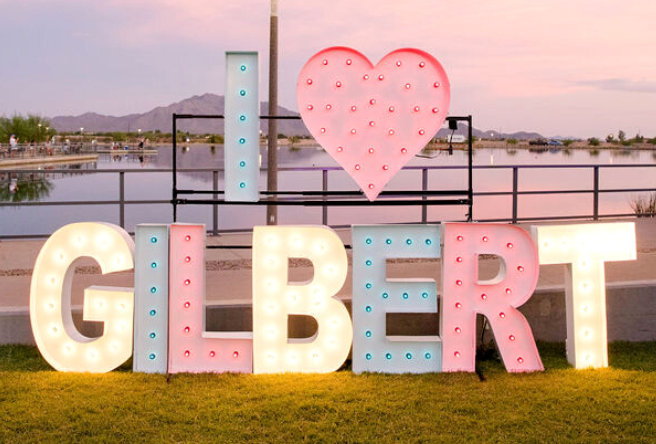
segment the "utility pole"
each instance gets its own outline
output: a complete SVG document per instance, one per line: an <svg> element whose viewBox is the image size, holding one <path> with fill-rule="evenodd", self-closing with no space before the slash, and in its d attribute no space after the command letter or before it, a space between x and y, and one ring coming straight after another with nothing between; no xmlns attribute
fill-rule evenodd
<svg viewBox="0 0 656 444"><path fill-rule="evenodd" d="M275 117L277 114L278 78L278 0L271 0L270 33L269 86L268 116ZM277 191L278 186L277 179L278 168L277 163L277 120L271 117L268 122L268 138L267 187L268 191ZM277 225L277 206L269 205L267 208L267 225ZM269 196L275 200L276 196Z"/></svg>

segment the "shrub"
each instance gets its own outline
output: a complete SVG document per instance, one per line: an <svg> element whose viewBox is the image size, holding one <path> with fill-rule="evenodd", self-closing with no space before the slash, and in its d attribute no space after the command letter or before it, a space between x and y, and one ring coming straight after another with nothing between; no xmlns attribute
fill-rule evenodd
<svg viewBox="0 0 656 444"><path fill-rule="evenodd" d="M656 193L651 193L648 197L642 196L633 197L630 202L630 205L637 217L654 217L656 212Z"/></svg>
<svg viewBox="0 0 656 444"><path fill-rule="evenodd" d="M600 145L600 140L597 138L593 137L593 138L588 139L588 144L591 146L595 146L595 147Z"/></svg>

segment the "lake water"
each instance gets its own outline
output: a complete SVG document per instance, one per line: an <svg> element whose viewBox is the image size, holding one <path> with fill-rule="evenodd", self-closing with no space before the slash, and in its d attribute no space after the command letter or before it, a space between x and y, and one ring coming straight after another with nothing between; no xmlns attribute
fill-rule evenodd
<svg viewBox="0 0 656 444"><path fill-rule="evenodd" d="M651 151L571 150L536 152L520 149L515 150L484 148L475 150L474 165L601 165L642 164L644 168L601 168L600 185L601 189L630 188L656 188L656 152ZM51 173L17 176L6 171L0 171L0 201L90 201L119 199L119 175L115 173L81 175L61 173ZM119 205L85 205L78 206L0 207L0 236L38 234L47 234L68 223L83 221L100 221L119 223ZM67 166L47 166L51 169L103 170L114 169L140 170L143 174L125 174L125 199L130 200L169 200L171 196L171 173L147 172L154 169L171 167L171 147L161 147L158 154L141 159L133 154L119 155L100 154L98 162ZM592 214L592 194L561 195L519 196L519 218ZM547 190L592 189L593 169L540 169L520 170L519 190ZM328 222L332 225L346 225L354 223L421 222L421 207L330 207ZM254 225L265 224L265 206L219 206L219 230L249 229ZM194 145L187 148L180 148L178 167L183 168L223 168L223 148L200 145ZM295 149L282 146L279 150L280 167L337 166L331 157L318 147ZM126 229L132 231L137 223L168 223L172 221L172 209L170 204L126 205ZM474 201L474 220L510 218L512 211L511 196L479 196ZM508 169L483 169L474 171L474 191L512 191L512 171ZM306 172L279 172L279 190L322 190L321 171ZM466 170L429 171L429 189L440 190L466 189L467 177ZM279 207L279 222L283 224L321 224L321 208L293 207ZM631 213L629 202L641 193L612 193L600 195L600 214ZM414 157L409 166L466 165L466 151L455 151L453 155L441 151L433 158ZM387 186L385 190L421 190L421 171L407 170L399 173ZM192 173L183 172L178 175L179 188L211 190L213 173L196 172ZM179 221L212 224L212 206L179 206ZM467 210L465 206L433 207L428 206L428 221L463 220ZM329 190L358 190L355 183L344 171L329 172ZM264 172L260 178L261 190L267 186ZM261 153L266 163L265 150Z"/></svg>

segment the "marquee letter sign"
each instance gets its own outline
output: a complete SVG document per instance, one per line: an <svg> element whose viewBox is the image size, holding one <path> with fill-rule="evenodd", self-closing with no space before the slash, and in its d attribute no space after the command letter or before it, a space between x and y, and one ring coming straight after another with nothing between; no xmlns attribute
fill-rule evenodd
<svg viewBox="0 0 656 444"><path fill-rule="evenodd" d="M636 260L635 227L633 223L606 223L601 224L566 225L554 226L537 226L532 228L539 250L540 264L566 264L566 280L567 354L568 361L577 368L608 367L606 299L604 262Z"/></svg>
<svg viewBox="0 0 656 444"><path fill-rule="evenodd" d="M386 313L437 313L437 289L434 279L417 279L411 280L387 279L386 266L387 259L400 258L440 258L440 225L380 225L375 226L353 226L353 290L352 309L354 324L353 359L353 371L358 374L367 371L390 373L417 373L441 371L442 348L439 336L403 337L388 337L386 333Z"/></svg>
<svg viewBox="0 0 656 444"><path fill-rule="evenodd" d="M539 271L537 251L531 237L523 230L515 226L496 224L447 223L443 225L443 240L444 244L442 264L443 293L441 303L442 318L441 331L443 346L443 371L475 371L476 333L476 314L483 314L488 320L493 330L497 346L507 370L511 372L535 371L543 368L530 327L524 316L516 308L525 303L532 295L537 282ZM479 255L497 255L502 262L498 275L489 281L479 281L478 266Z"/></svg>
<svg viewBox="0 0 656 444"><path fill-rule="evenodd" d="M98 263L103 274L133 269L134 243L128 234L118 226L104 223L74 223L59 229L47 240L39 254L33 272L30 295L30 317L35 341L44 358L57 370L73 372L106 372L114 369L126 361L132 354L134 296L132 288L90 287L84 291L83 316L84 321L104 322L104 334L98 338L89 338L81 334L74 325L71 310L71 290L76 261L83 257L90 257Z"/></svg>
<svg viewBox="0 0 656 444"><path fill-rule="evenodd" d="M347 273L347 258L345 249L337 234L327 227L296 226L292 227L255 227L253 235L253 311L254 373L301 372L325 373L337 370L345 362L351 346L353 331L349 314L342 302L333 298L343 286ZM318 325L318 331L313 338L289 340L287 325L289 315L304 315L313 317ZM307 258L313 263L314 275L311 281L306 283L288 283L288 261L292 258Z"/></svg>

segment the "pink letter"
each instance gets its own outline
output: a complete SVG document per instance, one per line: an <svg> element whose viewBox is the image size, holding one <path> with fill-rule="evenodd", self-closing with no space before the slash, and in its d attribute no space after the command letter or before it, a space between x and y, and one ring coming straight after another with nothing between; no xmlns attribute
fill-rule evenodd
<svg viewBox="0 0 656 444"><path fill-rule="evenodd" d="M252 332L205 332L205 225L172 224L170 228L169 325L169 358L168 373L190 372L194 373L207 372L252 372Z"/></svg>
<svg viewBox="0 0 656 444"><path fill-rule="evenodd" d="M443 225L443 259L441 311L441 333L443 348L443 371L475 371L476 330L476 313L486 316L492 328L498 348L507 370L511 372L519 372L543 370L543 366L529 325L524 316L516 309L530 298L535 288L539 272L537 249L531 238L524 230L511 225L449 223ZM491 254L501 257L502 263L499 274L489 281L480 281L478 277L478 257L482 254Z"/></svg>

